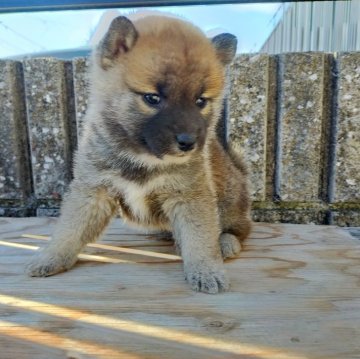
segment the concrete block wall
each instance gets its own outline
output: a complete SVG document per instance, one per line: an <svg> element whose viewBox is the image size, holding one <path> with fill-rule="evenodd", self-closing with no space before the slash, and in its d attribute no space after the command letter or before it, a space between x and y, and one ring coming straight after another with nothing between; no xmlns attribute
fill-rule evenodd
<svg viewBox="0 0 360 359"><path fill-rule="evenodd" d="M327 54L323 53L289 53L276 56L261 54L238 56L230 68L230 85L228 117L225 126L228 145L243 153L250 167L254 220L271 222L320 223L360 226L360 53ZM83 123L88 99L87 58L68 61L47 58L27 60L23 62L0 61L0 216L57 215L62 197L71 178L72 158Z"/></svg>

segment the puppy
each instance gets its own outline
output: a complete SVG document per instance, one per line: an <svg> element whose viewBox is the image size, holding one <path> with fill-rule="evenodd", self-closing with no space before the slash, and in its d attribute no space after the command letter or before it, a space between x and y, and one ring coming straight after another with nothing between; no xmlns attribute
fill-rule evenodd
<svg viewBox="0 0 360 359"><path fill-rule="evenodd" d="M251 227L249 194L247 189L245 167L242 160L222 146L215 132L222 109L225 83L225 69L236 53L236 38L229 34L221 34L210 40L196 27L178 19L150 16L133 23L123 16L114 19L107 33L93 55L90 100L84 131L75 159L74 179L62 203L61 214L49 245L28 264L27 271L30 276L49 276L71 268L77 260L77 256L87 243L97 240L113 216L118 212L124 220L147 228L171 231L182 256L186 279L193 290L211 293L228 290L229 286L224 270L223 259L237 255L241 249L241 242L248 236Z"/></svg>

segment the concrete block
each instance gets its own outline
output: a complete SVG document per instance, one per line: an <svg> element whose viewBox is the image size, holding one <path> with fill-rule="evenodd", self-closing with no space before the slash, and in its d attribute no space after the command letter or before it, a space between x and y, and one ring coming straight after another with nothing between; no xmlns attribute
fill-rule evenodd
<svg viewBox="0 0 360 359"><path fill-rule="evenodd" d="M0 217L19 217L17 218L33 216L35 215L35 212L33 208L11 206L7 206L5 207L0 207Z"/></svg>
<svg viewBox="0 0 360 359"><path fill-rule="evenodd" d="M25 91L28 111L28 119L34 189L37 200L57 200L61 198L71 178L71 167L74 144L74 132L76 135L76 128L74 128L75 118L73 104L71 100L73 96L72 85L71 67L68 62L50 58L24 60Z"/></svg>
<svg viewBox="0 0 360 359"><path fill-rule="evenodd" d="M360 90L360 53L343 53L338 56L338 84L337 103L338 107L337 114L337 118L335 170L335 184L333 202L360 202Z"/></svg>
<svg viewBox="0 0 360 359"><path fill-rule="evenodd" d="M352 226L360 226L360 210L358 209L351 210L341 209L343 210L338 210L332 211L332 224L340 226L347 226L345 227Z"/></svg>
<svg viewBox="0 0 360 359"><path fill-rule="evenodd" d="M279 81L278 106L278 122L277 131L278 140L277 157L276 196L283 201L318 201L326 196L327 179L324 171L327 164L326 152L328 137L328 129L330 125L331 91L330 79L332 58L330 54L318 53L289 53L278 56Z"/></svg>
<svg viewBox="0 0 360 359"><path fill-rule="evenodd" d="M255 55L241 55L236 58L230 69L230 90L229 103L230 107L228 129L227 128L228 145L238 151L242 152L246 160L249 165L250 179L252 186L252 198L259 201L263 200L267 197L272 195L273 164L274 128L275 121L276 69L274 58L264 54L257 54Z"/></svg>
<svg viewBox="0 0 360 359"><path fill-rule="evenodd" d="M24 96L23 79L23 75L21 63L12 61L0 61L0 200L18 200L23 203L31 194L32 190L31 171L29 157L29 148L27 132L26 112Z"/></svg>
<svg viewBox="0 0 360 359"><path fill-rule="evenodd" d="M60 214L60 209L58 208L45 208L39 207L41 208L37 208L36 212L36 216L39 217L58 217Z"/></svg>
<svg viewBox="0 0 360 359"><path fill-rule="evenodd" d="M73 65L73 70L74 86L75 108L76 113L77 133L79 136L81 133L82 125L87 108L88 104L89 90L89 78L88 74L89 66L89 58L77 58L72 61Z"/></svg>
<svg viewBox="0 0 360 359"><path fill-rule="evenodd" d="M256 222L279 223L285 223L308 224L326 224L327 218L326 211L321 210L317 209L277 209L274 208L270 209L256 209L252 210L252 219Z"/></svg>

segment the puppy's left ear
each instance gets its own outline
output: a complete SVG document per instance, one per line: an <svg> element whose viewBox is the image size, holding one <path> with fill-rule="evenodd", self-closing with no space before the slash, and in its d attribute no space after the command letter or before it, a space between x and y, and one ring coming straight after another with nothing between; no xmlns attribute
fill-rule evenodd
<svg viewBox="0 0 360 359"><path fill-rule="evenodd" d="M216 50L218 58L224 64L222 65L226 65L230 64L234 57L236 53L237 43L237 39L234 35L227 33L222 33L212 38L212 43Z"/></svg>

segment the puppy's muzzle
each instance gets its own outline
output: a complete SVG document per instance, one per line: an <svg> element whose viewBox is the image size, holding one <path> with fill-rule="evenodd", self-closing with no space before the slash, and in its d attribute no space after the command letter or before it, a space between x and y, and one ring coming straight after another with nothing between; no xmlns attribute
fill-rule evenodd
<svg viewBox="0 0 360 359"><path fill-rule="evenodd" d="M196 137L193 135L186 133L181 133L177 135L176 136L176 141L178 145L178 147L181 151L186 152L191 150L195 147L196 141Z"/></svg>

